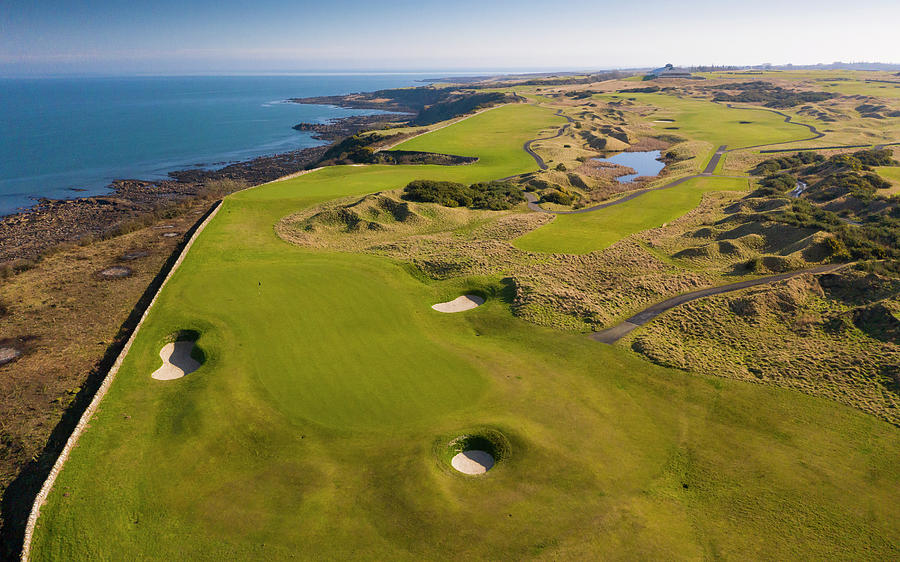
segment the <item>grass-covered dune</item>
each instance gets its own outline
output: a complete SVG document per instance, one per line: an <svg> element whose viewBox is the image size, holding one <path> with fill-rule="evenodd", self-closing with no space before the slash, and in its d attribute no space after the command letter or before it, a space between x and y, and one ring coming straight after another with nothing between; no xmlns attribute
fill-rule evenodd
<svg viewBox="0 0 900 562"><path fill-rule="evenodd" d="M889 558L897 555L900 532L900 434L895 427L833 402L773 388L698 376L654 366L624 350L532 325L510 315L508 289L499 277L426 281L398 262L366 255L326 253L291 246L277 238L273 227L282 217L325 200L401 187L418 178L464 182L485 181L535 169L521 143L563 120L541 107L516 105L497 108L404 144L398 148L480 156L477 164L455 167L334 167L230 196L161 294L102 405L70 457L41 513L32 559L276 559L617 558ZM444 461L449 439L481 429L500 431L509 443L504 459L483 478L455 474ZM177 330L197 330L205 365L185 378L165 383L151 379L163 341ZM447 316L429 306L472 291L489 298L476 310ZM683 185L694 201L705 184Z"/></svg>

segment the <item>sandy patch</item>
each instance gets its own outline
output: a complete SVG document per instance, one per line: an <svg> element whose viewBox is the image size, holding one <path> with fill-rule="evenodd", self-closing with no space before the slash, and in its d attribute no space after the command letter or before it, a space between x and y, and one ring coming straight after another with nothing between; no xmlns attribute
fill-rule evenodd
<svg viewBox="0 0 900 562"><path fill-rule="evenodd" d="M161 234L162 237L173 238L179 236L180 236L180 234L176 232L168 232Z"/></svg>
<svg viewBox="0 0 900 562"><path fill-rule="evenodd" d="M200 367L200 363L191 357L191 352L194 346L194 342L190 341L180 341L166 344L161 350L159 354L164 364L150 375L157 380L171 380L180 378L194 371Z"/></svg>
<svg viewBox="0 0 900 562"><path fill-rule="evenodd" d="M0 347L0 365L5 365L3 364L9 363L17 359L21 356L22 352L18 349L11 347Z"/></svg>
<svg viewBox="0 0 900 562"><path fill-rule="evenodd" d="M674 120L672 119L659 119L652 122L657 123L674 123Z"/></svg>
<svg viewBox="0 0 900 562"><path fill-rule="evenodd" d="M108 268L104 269L99 272L100 277L108 279L113 279L124 278L130 276L132 272L131 268L123 266L113 266Z"/></svg>
<svg viewBox="0 0 900 562"><path fill-rule="evenodd" d="M459 453L452 458L451 463L454 469L464 474L475 475L483 474L492 468L494 464L494 457L485 451L475 450L470 450Z"/></svg>
<svg viewBox="0 0 900 562"><path fill-rule="evenodd" d="M478 307L484 303L484 299L475 295L464 295L448 302L438 303L432 306L434 310L445 313L454 313L469 310Z"/></svg>

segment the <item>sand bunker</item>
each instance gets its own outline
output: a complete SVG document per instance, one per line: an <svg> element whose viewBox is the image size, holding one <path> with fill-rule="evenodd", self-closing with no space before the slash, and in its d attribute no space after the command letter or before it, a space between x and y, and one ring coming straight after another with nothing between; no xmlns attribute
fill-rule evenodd
<svg viewBox="0 0 900 562"><path fill-rule="evenodd" d="M436 304L432 306L434 310L445 313L454 313L469 310L478 307L484 303L484 299L475 295L463 295L451 301Z"/></svg>
<svg viewBox="0 0 900 562"><path fill-rule="evenodd" d="M462 473L472 475L476 475L483 474L492 468L494 464L494 459L492 455L484 451L476 450L469 450L457 454L451 459L451 464L453 468Z"/></svg>
<svg viewBox="0 0 900 562"><path fill-rule="evenodd" d="M129 267L123 266L113 266L103 270L98 273L102 278L111 279L115 279L127 277L131 275L132 271Z"/></svg>
<svg viewBox="0 0 900 562"><path fill-rule="evenodd" d="M160 235L163 237L172 238L180 236L180 233L174 232L167 232Z"/></svg>
<svg viewBox="0 0 900 562"><path fill-rule="evenodd" d="M194 371L200 367L200 363L190 356L194 346L194 341L179 341L166 344L161 350L159 354L164 364L150 375L157 380L171 380L180 378Z"/></svg>

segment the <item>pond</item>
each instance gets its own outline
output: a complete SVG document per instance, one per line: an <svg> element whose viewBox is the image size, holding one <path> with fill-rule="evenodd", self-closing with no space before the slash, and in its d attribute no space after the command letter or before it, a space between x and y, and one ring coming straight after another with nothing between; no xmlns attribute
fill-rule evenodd
<svg viewBox="0 0 900 562"><path fill-rule="evenodd" d="M658 159L662 153L658 150L653 151L637 152L623 152L607 158L594 158L596 160L633 168L637 173L620 176L616 178L619 183L627 183L632 181L639 176L656 176L664 168L665 164Z"/></svg>

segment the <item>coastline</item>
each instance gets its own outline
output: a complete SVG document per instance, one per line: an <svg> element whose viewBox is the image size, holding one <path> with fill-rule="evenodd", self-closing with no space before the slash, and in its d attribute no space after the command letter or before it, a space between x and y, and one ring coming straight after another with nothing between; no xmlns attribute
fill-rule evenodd
<svg viewBox="0 0 900 562"><path fill-rule="evenodd" d="M88 243L129 229L134 222L158 215L177 212L177 206L197 198L210 196L210 186L214 186L215 196L223 196L235 190L271 181L313 167L336 141L388 120L393 114L340 117L321 124L300 123L293 127L298 130L314 131L313 138L329 143L234 163L215 169L188 168L169 172L168 178L159 180L118 179L109 184L110 193L67 199L41 198L32 206L12 214L0 216L0 264L14 269L29 267L31 263L56 247L67 244Z"/></svg>

